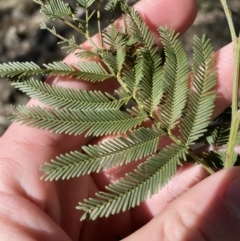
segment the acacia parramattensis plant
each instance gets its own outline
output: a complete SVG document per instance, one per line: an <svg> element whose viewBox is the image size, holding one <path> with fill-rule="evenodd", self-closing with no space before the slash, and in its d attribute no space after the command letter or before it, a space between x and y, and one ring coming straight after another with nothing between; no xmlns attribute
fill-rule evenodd
<svg viewBox="0 0 240 241"><path fill-rule="evenodd" d="M93 145L82 146L82 151L73 151L59 156L39 167L44 173L42 178L48 181L73 178L144 159L133 172L128 173L117 182L106 187L106 191L97 192L95 197L88 198L79 203L77 209L85 211L80 220L109 216L133 208L159 191L176 173L179 166L186 162L201 164L211 173L221 168L236 165L238 159L232 148L239 142L238 133L238 107L228 109L214 120L211 119L214 108L216 77L215 60L210 42L205 36L199 37L195 36L193 40L193 60L191 74L189 74L189 65L186 54L178 38L178 34L164 26L159 26L159 36L164 52L160 51L147 26L133 7L129 6L126 0L110 0L105 3L104 12L109 14L109 28L101 29L101 23L100 0L76 0L76 8L61 0L34 0L41 8L40 12L55 21L62 21L76 30L76 34L83 34L92 46L87 50L76 42L74 36L69 39L57 33L57 30L42 23L41 28L46 29L59 38L60 42L67 51L75 54L80 62L68 63L62 61L45 64L41 67L32 62L14 62L0 64L0 76L9 79L14 86L29 96L42 102L44 107L36 106L20 106L16 107L11 119L29 126L48 130L53 132L74 135L98 136L115 135L115 138ZM106 80L118 81L120 87L112 92L78 90L47 84L38 79L38 75L63 76L97 84ZM89 34L89 20L96 17L100 43L96 44ZM121 29L114 23L116 10L121 11L123 23ZM75 10L80 7L85 10L85 19L78 18ZM163 138L169 138L169 144L161 149L157 148ZM234 46L239 50L239 45L237 40ZM204 146L211 146L211 148L196 149ZM148 127L142 124L147 121ZM235 128L235 133L230 131Z"/></svg>

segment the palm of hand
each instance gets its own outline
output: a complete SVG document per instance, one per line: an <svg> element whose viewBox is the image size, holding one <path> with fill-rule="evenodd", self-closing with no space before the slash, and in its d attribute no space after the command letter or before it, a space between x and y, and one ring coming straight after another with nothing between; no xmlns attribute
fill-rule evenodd
<svg viewBox="0 0 240 241"><path fill-rule="evenodd" d="M107 185L117 180L126 173L135 168L137 163L123 167L109 170L89 176L85 176L65 181L51 182L46 182L39 180L42 174L39 170L39 165L61 153L67 152L73 149L78 149L89 141L81 136L75 137L60 135L50 134L41 130L32 130L27 127L21 127L17 124L13 124L10 129L0 141L0 145L9 152L2 153L2 166L6 167L1 169L2 184L1 189L5 194L0 202L2 206L14 207L13 215L16 225L20 225L22 230L27 230L38 240L69 240L69 236L73 240L116 240L125 237L136 230L165 208L171 200L175 198L191 186L201 179L205 175L201 168L197 167L189 170L188 177L184 173L190 166L183 167L175 178L158 194L153 198L142 204L138 207L123 213L106 218L101 218L95 221L89 221L79 222L81 212L76 211L75 207L78 202L86 198L103 189ZM19 136L12 136L9 132L15 133L20 128ZM1 209L5 216L9 214L7 209ZM8 225L4 221L3 226ZM19 211L14 213L15 209ZM7 144L12 143L9 147Z"/></svg>

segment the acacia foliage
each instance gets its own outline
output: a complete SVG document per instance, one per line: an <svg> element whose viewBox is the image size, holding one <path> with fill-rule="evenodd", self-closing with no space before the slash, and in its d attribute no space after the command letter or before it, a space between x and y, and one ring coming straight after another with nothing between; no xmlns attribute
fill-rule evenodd
<svg viewBox="0 0 240 241"><path fill-rule="evenodd" d="M45 129L58 133L63 133L71 135L102 136L110 134L120 134L117 138L95 145L82 146L82 152L74 151L59 156L39 168L44 172L43 179L48 180L68 179L101 171L114 166L121 166L145 158L144 162L140 164L133 172L127 174L115 184L106 187L107 191L96 193L96 197L87 199L79 203L76 208L84 211L81 220L109 216L136 206L159 191L176 173L178 166L187 161L199 163L208 168L215 166L221 166L225 156L216 152L200 153L196 154L193 150L196 144L218 144L221 139L221 145L225 145L228 133L228 121L224 118L225 114L212 122L211 118L214 106L216 78L215 60L210 42L205 36L199 38L195 36L193 42L194 60L191 77L189 73L189 66L186 54L174 30L170 30L166 27L159 27L159 36L163 46L164 56L158 48L150 31L137 12L123 0L111 0L106 3L105 10L110 13L110 26L102 31L99 17L96 21L99 27L100 42L98 46L89 36L89 21L95 14L90 10L95 7L99 15L100 0L76 0L77 6L85 9L86 19L79 19L74 8L61 0L50 0L46 2L39 0L33 0L41 6L41 12L53 21L58 20L63 21L88 39L92 45L91 49L85 49L74 42L74 37L68 39L58 34L55 28L49 28L44 22L41 26L60 38L63 47L77 56L80 62L70 64L61 61L45 64L41 67L32 62L17 62L0 64L0 76L8 78L14 86L30 96L43 102L48 108L36 106L18 106L10 119L30 126ZM111 94L99 91L75 90L57 86L52 86L37 79L38 75L66 76L96 84L110 79L119 82L120 87ZM118 7L123 13L123 27L117 28L114 22L114 13ZM163 138L170 138L172 143L159 150L158 146ZM148 128L141 126L145 120L150 120L152 124ZM191 81L193 88L188 88Z"/></svg>

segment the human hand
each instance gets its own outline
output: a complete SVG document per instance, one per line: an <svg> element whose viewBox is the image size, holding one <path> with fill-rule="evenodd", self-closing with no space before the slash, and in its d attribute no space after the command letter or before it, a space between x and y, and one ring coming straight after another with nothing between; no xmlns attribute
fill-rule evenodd
<svg viewBox="0 0 240 241"><path fill-rule="evenodd" d="M74 208L78 202L100 190L106 185L116 180L126 172L132 170L137 163L121 168L113 169L89 176L85 176L67 181L45 182L38 180L42 174L39 170L39 166L57 155L81 148L81 146L99 140L89 140L82 135L75 137L50 133L46 131L27 127L14 123L0 140L0 240L57 240L61 241L78 240L117 240L117 237L123 238L137 230L139 230L125 240L204 240L239 240L237 232L239 223L236 218L228 211L228 207L219 195L225 197L223 193L226 187L235 177L240 176L239 168L223 171L206 179L195 186L193 186L207 175L201 167L187 164L181 168L178 173L159 193L136 208L127 212L118 214L107 219L102 218L95 221L79 222L81 213ZM168 24L169 28L182 32L190 26L196 14L196 4L194 0L173 1L175 0L161 1L142 0L135 6L157 37L156 30L158 26ZM231 45L218 52L218 62L219 70L217 107L215 111L215 116L231 104L231 85L232 65ZM96 87L88 83L66 79L57 78L49 81L53 84L90 90ZM110 92L115 88L107 81L98 85L99 89ZM74 61L74 57L70 55L64 60L70 63ZM227 226L222 222L228 220ZM149 220L153 220L142 228ZM30 103L37 103L33 99Z"/></svg>

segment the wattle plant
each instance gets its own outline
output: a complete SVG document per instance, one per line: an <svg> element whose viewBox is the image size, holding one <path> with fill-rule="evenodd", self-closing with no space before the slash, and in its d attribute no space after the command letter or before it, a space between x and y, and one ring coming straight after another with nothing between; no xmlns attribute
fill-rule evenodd
<svg viewBox="0 0 240 241"><path fill-rule="evenodd" d="M107 29L101 30L100 0L76 0L77 6L85 9L85 20L77 18L75 9L68 4L60 0L50 0L45 2L41 0L33 0L41 6L41 12L52 20L59 20L64 22L79 33L84 35L91 45L91 49L85 49L76 43L74 37L68 39L58 34L55 28L50 28L43 23L40 27L48 30L59 38L66 49L70 52L75 54L79 61L71 64L62 61L45 64L41 67L31 62L21 62L6 63L0 64L0 76L8 78L16 88L45 104L48 107L32 106L17 106L12 116L12 120L34 127L45 129L53 132L74 135L96 136L115 135L116 137L96 145L90 145L82 147L82 152L74 151L59 156L39 168L44 172L43 179L47 180L69 179L144 159L133 172L128 173L115 184L108 185L105 191L98 192L95 197L83 200L76 208L85 211L80 220L104 217L124 211L136 206L159 191L176 173L179 166L186 162L201 164L211 173L220 168L232 166L237 163L238 159L233 149L240 139L238 134L239 116L236 106L233 113L230 108L214 120L210 120L214 109L216 77L215 59L210 41L204 36L199 38L195 36L193 41L194 61L190 75L186 54L174 30L170 30L166 27L159 27L159 35L165 53L160 52L147 26L135 10L129 6L126 0L108 0L105 9L110 15L110 25ZM77 90L51 85L43 82L33 77L39 75L62 76L88 82L97 83L107 80L118 81L120 87L110 94L100 91ZM89 35L89 21L94 15L96 11L100 44L95 43ZM117 28L114 22L116 9L122 10L123 27ZM169 144L162 149L158 147L163 138L169 138ZM235 47L240 48L237 40ZM142 124L148 121L148 127ZM235 133L229 133L235 127ZM96 10L90 11L95 6ZM210 146L213 148L201 148Z"/></svg>

